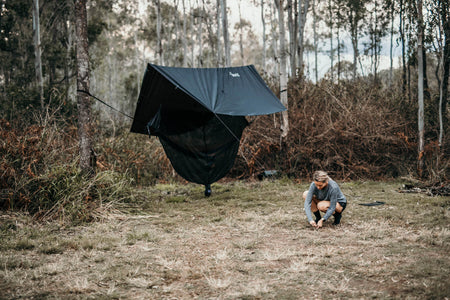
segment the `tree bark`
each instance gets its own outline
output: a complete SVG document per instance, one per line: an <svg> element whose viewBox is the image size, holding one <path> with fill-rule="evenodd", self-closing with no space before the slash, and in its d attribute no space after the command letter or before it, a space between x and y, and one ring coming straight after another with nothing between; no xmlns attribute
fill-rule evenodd
<svg viewBox="0 0 450 300"><path fill-rule="evenodd" d="M160 0L156 0L157 8L157 47L158 59L158 63L161 65L163 65L163 51L162 47L161 30L161 22L162 24L161 17L161 7Z"/></svg>
<svg viewBox="0 0 450 300"><path fill-rule="evenodd" d="M394 27L394 21L395 1L392 1L390 9L391 26L390 27L390 59L389 78L389 86L393 85L392 84L393 78L393 47Z"/></svg>
<svg viewBox="0 0 450 300"><path fill-rule="evenodd" d="M240 51L241 65L244 65L245 63L244 51L243 40L243 21L241 13L241 4L240 1L238 5L239 17L239 45Z"/></svg>
<svg viewBox="0 0 450 300"><path fill-rule="evenodd" d="M298 15L299 33L297 53L298 61L298 76L303 76L304 63L303 59L304 45L303 46L304 38L304 33L307 15L309 7L309 0L299 0L298 5L298 11L299 11Z"/></svg>
<svg viewBox="0 0 450 300"><path fill-rule="evenodd" d="M314 55L315 59L314 61L315 77L315 81L317 84L318 80L318 44L317 27L317 23L316 4L316 0L313 0L312 6L313 18L313 30L314 50ZM317 0L317 5L319 1Z"/></svg>
<svg viewBox="0 0 450 300"><path fill-rule="evenodd" d="M423 23L422 4L422 0L417 0L418 26L418 45L417 49L418 61L418 141L418 171L419 177L423 177L424 159L424 84L423 51Z"/></svg>
<svg viewBox="0 0 450 300"><path fill-rule="evenodd" d="M41 51L40 31L39 0L33 0L32 10L33 18L33 36L35 55L35 67L36 81L39 88L40 101L41 107L43 110L44 104L43 78L42 68Z"/></svg>
<svg viewBox="0 0 450 300"><path fill-rule="evenodd" d="M332 78L330 78L333 83L334 80L334 69L333 71L334 65L334 58L333 39L333 35L334 19L333 21L334 16L333 12L332 1L330 0L328 0L328 10L329 14L328 16L329 20L328 25L329 23L330 35L330 71L331 69L330 76Z"/></svg>
<svg viewBox="0 0 450 300"><path fill-rule="evenodd" d="M221 0L222 2L222 7L221 5L222 10L223 30L223 35L225 51L225 66L230 68L231 64L231 51L229 35L228 26L227 8L227 4L226 0Z"/></svg>
<svg viewBox="0 0 450 300"><path fill-rule="evenodd" d="M287 79L287 68L286 63L287 59L286 57L285 34L284 15L283 6L283 0L275 0L275 4L278 10L279 21L280 41L280 99L283 105L288 109L288 102ZM283 122L281 128L282 132L281 137L286 139L289 129L288 110L282 112L282 116Z"/></svg>
<svg viewBox="0 0 450 300"><path fill-rule="evenodd" d="M263 33L262 31L263 39L263 49L262 63L263 73L265 76L266 72L266 28L264 10L264 0L261 0L261 17L262 25Z"/></svg>
<svg viewBox="0 0 450 300"><path fill-rule="evenodd" d="M89 74L89 57L88 46L87 21L86 0L75 0L76 31L77 53L77 91L78 129L79 139L80 161L79 165L81 170L85 173L89 174L93 174L94 170L94 160L92 159L94 154L92 144L91 104L89 96L85 93L80 91L89 92L90 85Z"/></svg>
<svg viewBox="0 0 450 300"><path fill-rule="evenodd" d="M221 20L222 20L221 15L221 10L222 12L221 5L221 0L217 0L217 15L216 13L217 19L217 63L219 67L222 67L223 65L223 61L222 63L223 57L222 52L221 33L222 35Z"/></svg>
<svg viewBox="0 0 450 300"><path fill-rule="evenodd" d="M406 92L407 83L406 76L406 50L405 46L404 19L404 9L403 0L400 0L399 22L399 29L402 48L402 90L404 95Z"/></svg>
<svg viewBox="0 0 450 300"><path fill-rule="evenodd" d="M440 103L440 110L442 113L442 129L440 135L441 145L443 142L443 136L447 135L446 129L448 130L447 106L448 102L448 89L450 70L450 25L449 4L447 0L441 0L441 17L444 36L443 64L442 92L442 100Z"/></svg>
<svg viewBox="0 0 450 300"><path fill-rule="evenodd" d="M289 51L290 67L291 71L290 72L290 76L295 76L296 72L296 34L293 17L292 0L288 0L287 2L288 12L288 19L289 41Z"/></svg>
<svg viewBox="0 0 450 300"><path fill-rule="evenodd" d="M200 18L198 34L199 53L198 58L198 67L202 67L203 65L203 27L205 12L203 6L200 14ZM197 3L197 4L199 8L198 1Z"/></svg>
<svg viewBox="0 0 450 300"><path fill-rule="evenodd" d="M183 67L187 67L187 30L186 17L186 13L185 0L182 0L183 10Z"/></svg>

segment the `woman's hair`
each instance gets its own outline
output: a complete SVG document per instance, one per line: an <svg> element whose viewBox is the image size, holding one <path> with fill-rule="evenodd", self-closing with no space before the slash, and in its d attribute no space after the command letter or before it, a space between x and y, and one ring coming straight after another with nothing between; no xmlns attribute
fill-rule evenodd
<svg viewBox="0 0 450 300"><path fill-rule="evenodd" d="M313 175L313 180L319 182L324 182L330 178L327 173L328 172L322 171L315 171Z"/></svg>

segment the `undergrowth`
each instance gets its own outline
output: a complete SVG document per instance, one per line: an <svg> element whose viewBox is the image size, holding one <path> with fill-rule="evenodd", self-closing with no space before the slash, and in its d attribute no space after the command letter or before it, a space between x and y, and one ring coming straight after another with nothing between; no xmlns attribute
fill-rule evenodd
<svg viewBox="0 0 450 300"><path fill-rule="evenodd" d="M318 169L326 170L334 178L340 180L383 180L401 177L416 178L417 148L416 108L414 103L405 103L400 90L394 86L390 88L379 86L365 81L333 83L324 81L314 84L300 80L292 80L289 84L289 110L290 130L287 138L280 139L280 115L261 116L248 118L251 124L243 133L239 152L228 178L235 179L254 179L261 171L274 169L283 176L302 180L311 178L311 173ZM140 188L158 183L186 182L174 172L157 138L129 132L129 125L115 121L111 118L112 124L101 122L99 113L93 135L96 160L96 174L91 178L82 175L78 169L78 139L76 121L73 110L66 108L64 102L55 100L44 111L36 112L25 121L17 118L13 120L0 119L0 209L28 210L36 219L58 219L71 222L97 219L100 211L113 202L135 201ZM437 145L434 136L435 129L427 125L425 151L426 181L435 185L448 183L450 171L450 155L448 137L442 146Z"/></svg>

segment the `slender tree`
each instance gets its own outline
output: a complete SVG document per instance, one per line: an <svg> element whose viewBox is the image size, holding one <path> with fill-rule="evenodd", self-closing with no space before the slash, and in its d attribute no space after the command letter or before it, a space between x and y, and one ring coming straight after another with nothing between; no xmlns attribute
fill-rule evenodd
<svg viewBox="0 0 450 300"><path fill-rule="evenodd" d="M440 16L444 36L443 49L443 64L442 91L442 100L439 104L442 115L442 128L440 136L441 144L443 143L443 136L447 134L446 130L448 130L447 106L449 101L448 96L448 88L450 73L450 3L446 0L438 0Z"/></svg>
<svg viewBox="0 0 450 300"><path fill-rule="evenodd" d="M293 11L294 11L292 6L293 6L292 0L287 0L288 15L288 19L289 41L289 53L291 73L290 76L295 76L296 70L296 37L297 35L296 28L294 25Z"/></svg>
<svg viewBox="0 0 450 300"><path fill-rule="evenodd" d="M393 85L392 84L393 78L393 59L394 61L393 54L394 34L394 21L395 5L395 1L391 0L387 1L391 3L389 3L390 11L389 9L391 23L390 24L390 50L389 48L390 58L389 77L389 86Z"/></svg>
<svg viewBox="0 0 450 300"><path fill-rule="evenodd" d="M223 56L221 39L222 29L221 25L222 23L222 19L221 14L222 10L221 5L222 5L221 0L217 0L217 9L216 13L217 29L217 63L219 67L223 66Z"/></svg>
<svg viewBox="0 0 450 300"><path fill-rule="evenodd" d="M284 0L275 0L275 5L278 11L279 24L280 42L280 73L279 77L280 87L280 99L284 106L288 109L288 102L287 79L287 65L286 63L287 59L285 41L285 32L284 15L283 4ZM282 116L283 120L281 129L282 131L282 138L286 138L288 134L289 130L289 123L288 114L287 110L282 112Z"/></svg>
<svg viewBox="0 0 450 300"><path fill-rule="evenodd" d="M183 67L187 67L187 21L186 10L185 1L187 0L182 0L183 12Z"/></svg>
<svg viewBox="0 0 450 300"><path fill-rule="evenodd" d="M228 26L227 0L221 0L222 17L223 35L224 44L225 52L225 66L230 68L231 64L231 48L229 35Z"/></svg>
<svg viewBox="0 0 450 300"><path fill-rule="evenodd" d="M318 16L316 10L317 7L319 3L319 0L313 0L312 6L313 20L313 34L314 54L314 61L315 79L316 84L318 81L318 37L317 30Z"/></svg>
<svg viewBox="0 0 450 300"><path fill-rule="evenodd" d="M161 10L161 5L160 0L156 0L157 14L157 26L156 30L157 36L157 52L158 62L161 66L164 63L163 58L163 49L162 45L161 28L162 19Z"/></svg>
<svg viewBox="0 0 450 300"><path fill-rule="evenodd" d="M422 4L422 0L417 0L417 12L418 34L417 39L418 43L417 45L418 67L418 141L418 173L421 178L423 176L424 158L424 80L423 51L423 21Z"/></svg>
<svg viewBox="0 0 450 300"><path fill-rule="evenodd" d="M35 55L35 67L36 81L39 88L40 102L42 109L44 106L44 102L43 75L42 71L41 48L40 26L39 9L39 0L33 0L32 10L33 18L33 36Z"/></svg>
<svg viewBox="0 0 450 300"><path fill-rule="evenodd" d="M335 20L334 19L333 3L332 0L328 0L327 5L327 9L326 13L327 13L325 22L329 28L329 32L330 50L329 49L330 57L330 68L331 72L330 77L331 81L335 80L334 79L334 74L333 70L334 64L334 49L333 45L334 41L334 37L333 33Z"/></svg>
<svg viewBox="0 0 450 300"><path fill-rule="evenodd" d="M78 120L78 127L80 154L80 168L84 173L93 174L94 168L94 160L92 159L94 154L92 143L91 105L89 96L85 93L80 91L89 92L90 85L89 74L89 61L88 42L87 19L86 0L75 0L76 31L77 59L77 87L78 93L77 98Z"/></svg>
<svg viewBox="0 0 450 300"><path fill-rule="evenodd" d="M241 2L239 2L238 5L239 19L239 23L235 25L237 26L236 29L238 30L239 40L239 44L240 54L241 64L244 65L244 60L245 62L244 55L243 36L243 32L245 24L246 26L246 21L242 19L241 8Z"/></svg>
<svg viewBox="0 0 450 300"><path fill-rule="evenodd" d="M364 2L363 0L346 0L346 5L348 22L347 25L350 32L351 42L353 50L353 79L357 78L356 77L357 71L357 64L359 57L359 52L358 48L359 44L359 38L361 30L361 21L363 20L365 11Z"/></svg>
<svg viewBox="0 0 450 300"><path fill-rule="evenodd" d="M263 50L262 62L262 66L264 74L266 74L266 33L265 12L264 14L264 0L261 0L261 15L262 27L263 31L262 33L263 43L263 47L262 52Z"/></svg>
<svg viewBox="0 0 450 300"><path fill-rule="evenodd" d="M303 76L304 63L303 57L304 49L304 38L305 26L307 18L307 14L309 9L309 4L310 0L299 0L298 3L298 26L299 30L298 35L299 35L298 40L297 52L298 62L298 74L299 76Z"/></svg>

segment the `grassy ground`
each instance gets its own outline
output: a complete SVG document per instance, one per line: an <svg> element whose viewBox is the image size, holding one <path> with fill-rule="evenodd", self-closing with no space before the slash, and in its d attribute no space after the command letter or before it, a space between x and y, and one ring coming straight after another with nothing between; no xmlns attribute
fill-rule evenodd
<svg viewBox="0 0 450 300"><path fill-rule="evenodd" d="M286 180L247 183L239 182L214 184L211 198L204 198L202 187L195 185L158 185L141 191L142 203L125 205L107 213L102 221L75 227L63 227L57 223L37 224L22 214L0 213L0 299L269 299L331 299L335 298L428 299L445 299L450 297L450 218L450 197L429 197L423 194L399 194L400 183L351 182L341 184L349 202L339 227L331 226L332 217L321 230L314 230L306 221L300 196L308 183L297 184ZM384 200L385 205L369 207L357 204Z"/></svg>

